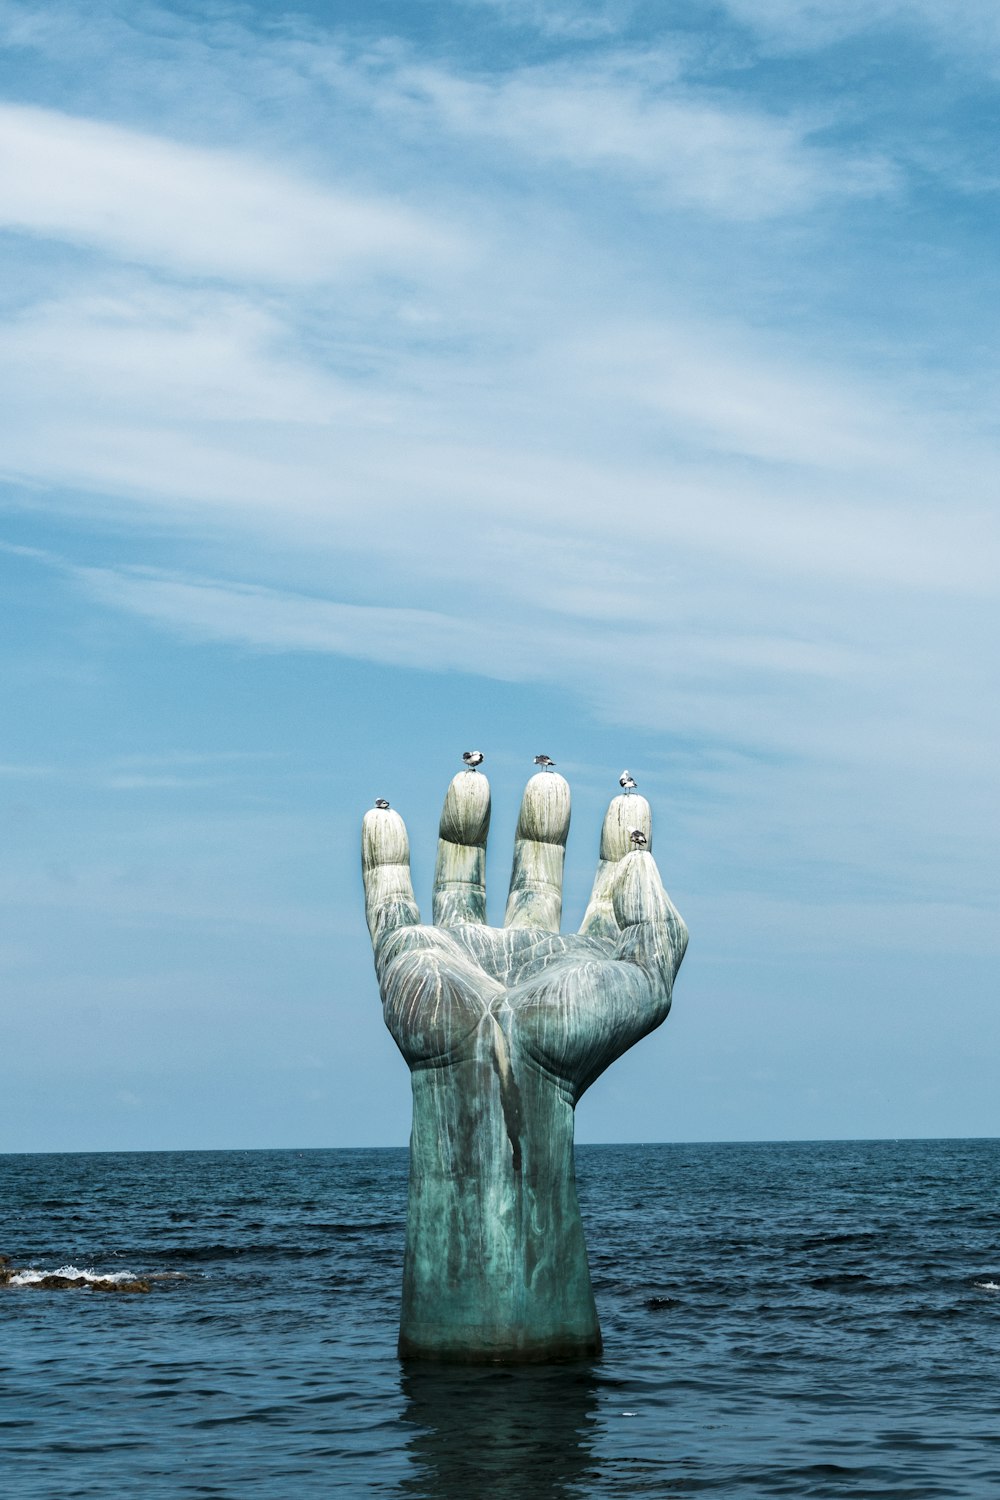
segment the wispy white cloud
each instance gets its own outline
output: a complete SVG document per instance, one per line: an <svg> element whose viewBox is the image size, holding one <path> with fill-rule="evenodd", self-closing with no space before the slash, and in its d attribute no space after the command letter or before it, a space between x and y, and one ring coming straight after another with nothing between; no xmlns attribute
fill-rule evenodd
<svg viewBox="0 0 1000 1500"><path fill-rule="evenodd" d="M180 631L193 639L226 641L268 650L322 651L397 665L454 669L474 663L480 671L486 665L478 651L484 632L473 627L471 640L461 618L429 610L353 605L250 585L234 586L213 581L176 578L141 570L75 568L74 575L95 599Z"/></svg>
<svg viewBox="0 0 1000 1500"><path fill-rule="evenodd" d="M0 330L7 472L41 486L65 486L73 509L212 534L220 525L300 555L362 550L378 535L377 568L364 576L368 598L387 587L386 569L406 569L409 592L463 579L470 547L508 601L544 598L567 615L634 621L648 616L652 584L679 546L702 557L754 563L772 577L801 575L932 589L989 587L998 548L990 445L930 405L928 393L806 356L790 339L751 335L717 322L593 320L586 335L554 325L519 330L517 346L483 355L375 335L362 373L349 369L351 345L301 343L298 308L118 276L24 311ZM607 541L607 524L627 496L628 528ZM542 286L551 286L549 266L527 262ZM646 541L639 557L630 538L640 532Z"/></svg>
<svg viewBox="0 0 1000 1500"><path fill-rule="evenodd" d="M1000 52L1000 14L991 0L723 0L727 11L754 31L794 49L816 49L847 37L885 28L926 31L948 52L962 51L974 57L980 65L995 63Z"/></svg>
<svg viewBox="0 0 1000 1500"><path fill-rule="evenodd" d="M462 0L472 10L479 9L494 12L506 25L526 28L551 37L575 41L590 41L610 37L619 32L634 10L634 0L589 0L586 5L550 0L540 3L535 0Z"/></svg>
<svg viewBox="0 0 1000 1500"><path fill-rule="evenodd" d="M108 124L29 106L0 104L0 167L4 180L0 222L6 228L94 247L123 259L186 274L280 283L314 283L451 259L459 247L452 231L392 201L329 188L298 179L294 173L234 152L199 148Z"/></svg>
<svg viewBox="0 0 1000 1500"><path fill-rule="evenodd" d="M964 53L981 65L989 65L1000 51L1000 14L992 0L721 0L726 11L754 33L795 48L816 49L852 36L861 36L886 29L930 34L945 51ZM492 10L510 24L533 28L541 33L578 41L621 35L635 20L636 6L628 0L607 0L601 4L552 0L547 4L532 4L530 0L465 0L470 7Z"/></svg>
<svg viewBox="0 0 1000 1500"><path fill-rule="evenodd" d="M787 216L827 201L895 194L902 182L891 153L831 140L838 113L832 105L768 107L751 97L692 78L690 32L666 33L653 45L592 47L566 60L485 68L427 56L396 38L369 45L284 22L263 50L254 35L233 22L218 30L185 27L172 18L170 26L191 75L201 80L206 127L225 139L236 116L254 134L253 90L291 124L306 112L329 137L330 159L357 167L359 153L343 151L343 131L379 155L388 128L404 165L397 193L427 148L458 158L441 166L461 173L469 147L529 170L542 166L604 177L610 188L739 223ZM221 274L313 281L339 275L369 249L390 260L407 234L423 260L455 251L456 226L406 215L388 201L321 189L297 172L229 150L205 151L81 120L81 186L115 221L122 190L137 191L137 227L81 219L72 197L64 212L76 235L129 255L169 254L173 263ZM139 74L148 93L174 114L181 108L168 76L149 66L144 31L107 16L91 16L69 5L57 26L8 22L21 45L64 56L70 48L114 50ZM616 10L566 6L533 16L540 30L567 40L611 36L620 23ZM166 207L201 205L206 188L216 198L202 222L180 227L145 202L145 183L153 167L166 184ZM47 165L65 130L27 116L17 132ZM34 226L48 232L62 197L51 208L30 196L27 212ZM213 228L243 233L224 266ZM117 82L132 114L137 108L133 84ZM321 160L298 141L297 153Z"/></svg>
<svg viewBox="0 0 1000 1500"><path fill-rule="evenodd" d="M797 351L781 347L781 339L754 339L738 326L713 326L708 321L687 330L683 324L629 324L604 326L580 338L570 355L582 383L587 382L607 400L638 403L667 420L675 430L708 450L837 474L897 470L908 465L913 442L908 415L897 394L864 374L818 367Z"/></svg>
<svg viewBox="0 0 1000 1500"><path fill-rule="evenodd" d="M72 567L71 576L94 599L194 641L222 642L263 651L326 653L431 672L464 672L506 680L584 686L612 683L628 658L644 662L643 705L619 705L634 720L642 716L652 727L679 693L688 696L688 722L704 729L719 709L718 694L723 684L739 681L742 696L765 682L787 691L793 683L860 683L872 674L864 646L842 631L838 641L822 636L719 622L712 630L678 617L669 621L671 652L662 654L664 619L651 618L627 625L617 622L594 629L560 617L557 604L534 609L529 617L498 604L472 613L450 614L388 606L362 606L295 592L222 580L173 576L152 570ZM765 743L775 739L762 717L743 729Z"/></svg>
<svg viewBox="0 0 1000 1500"><path fill-rule="evenodd" d="M34 388L41 398L65 411L87 407L122 417L140 412L145 419L154 409L160 422L322 424L335 416L356 418L363 408L370 420L378 417L379 397L304 359L295 344L293 329L278 307L228 291L161 286L137 274L87 279L79 289L33 306L0 328L0 343L12 387L26 394Z"/></svg>
<svg viewBox="0 0 1000 1500"><path fill-rule="evenodd" d="M491 138L532 158L582 170L623 174L668 200L730 219L764 219L800 210L830 196L882 194L894 190L898 178L892 163L880 155L814 145L808 138L830 120L769 113L748 103L722 99L678 81L672 59L665 70L655 68L655 57L618 55L598 62L524 69L489 79L466 77L425 66L400 68L393 107L433 111L445 127L463 135Z"/></svg>

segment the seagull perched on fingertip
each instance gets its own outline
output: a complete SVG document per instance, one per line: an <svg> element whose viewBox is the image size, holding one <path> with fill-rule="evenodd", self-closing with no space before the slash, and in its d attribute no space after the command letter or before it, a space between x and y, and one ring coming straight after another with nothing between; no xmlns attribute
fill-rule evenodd
<svg viewBox="0 0 1000 1500"><path fill-rule="evenodd" d="M536 765L548 770L555 766L556 762L547 755L543 754L536 754L533 761Z"/></svg>
<svg viewBox="0 0 1000 1500"><path fill-rule="evenodd" d="M478 750L464 751L462 758L468 770L469 769L475 771L484 759L484 753Z"/></svg>
<svg viewBox="0 0 1000 1500"><path fill-rule="evenodd" d="M374 807L380 810L387 810L390 808L390 804L388 800L382 797L379 797L375 799Z"/></svg>
<svg viewBox="0 0 1000 1500"><path fill-rule="evenodd" d="M627 768L621 774L619 778L619 785L624 789L626 796L638 785Z"/></svg>
<svg viewBox="0 0 1000 1500"><path fill-rule="evenodd" d="M648 842L647 837L641 829L636 828L630 831L630 840L635 849L640 850L646 848Z"/></svg>

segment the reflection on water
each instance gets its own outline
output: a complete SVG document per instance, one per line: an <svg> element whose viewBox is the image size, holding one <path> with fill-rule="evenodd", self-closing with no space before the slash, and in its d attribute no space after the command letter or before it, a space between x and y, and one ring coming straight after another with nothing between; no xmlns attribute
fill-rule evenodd
<svg viewBox="0 0 1000 1500"><path fill-rule="evenodd" d="M504 1368L405 1366L400 1380L404 1402L403 1421L412 1472L400 1485L400 1495L462 1500L481 1495L513 1500L530 1495L532 1500L565 1500L595 1469L592 1447L597 1408L597 1376L592 1363L542 1367Z"/></svg>

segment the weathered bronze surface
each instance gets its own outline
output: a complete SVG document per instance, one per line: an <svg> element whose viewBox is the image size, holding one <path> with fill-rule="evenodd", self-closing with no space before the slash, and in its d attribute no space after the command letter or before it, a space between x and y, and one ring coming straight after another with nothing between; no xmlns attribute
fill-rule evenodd
<svg viewBox="0 0 1000 1500"><path fill-rule="evenodd" d="M573 1163L573 1113L577 1100L608 1065L667 1017L674 977L687 945L687 930L665 891L653 860L650 808L642 796L616 796L605 817L594 889L579 934L560 936L563 861L570 819L570 788L560 775L543 771L529 780L521 806L504 928L486 926L485 858L491 791L482 772L462 771L449 786L441 819L432 926L421 923L410 880L408 839L402 818L391 809L372 809L363 819L362 856L367 915L387 1025L411 1070L413 1098L408 1217L399 1351L404 1356L468 1362L549 1360L596 1354L601 1341L577 1199ZM649 843L637 849L630 836L638 828Z"/></svg>

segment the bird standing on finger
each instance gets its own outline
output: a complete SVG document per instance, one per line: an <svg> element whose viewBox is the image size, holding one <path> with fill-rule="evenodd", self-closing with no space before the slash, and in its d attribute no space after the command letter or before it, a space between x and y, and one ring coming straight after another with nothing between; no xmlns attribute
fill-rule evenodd
<svg viewBox="0 0 1000 1500"><path fill-rule="evenodd" d="M375 798L374 807L380 810L387 810L390 808L390 804L388 800L382 797Z"/></svg>
<svg viewBox="0 0 1000 1500"><path fill-rule="evenodd" d="M636 788L637 784L628 769L624 769L619 778L619 784L623 789L626 795Z"/></svg>
<svg viewBox="0 0 1000 1500"><path fill-rule="evenodd" d="M484 760L484 753L478 750L464 751L462 757L467 769L475 771Z"/></svg>
<svg viewBox="0 0 1000 1500"><path fill-rule="evenodd" d="M552 768L557 764L548 755L542 754L535 754L533 763L547 770Z"/></svg>

